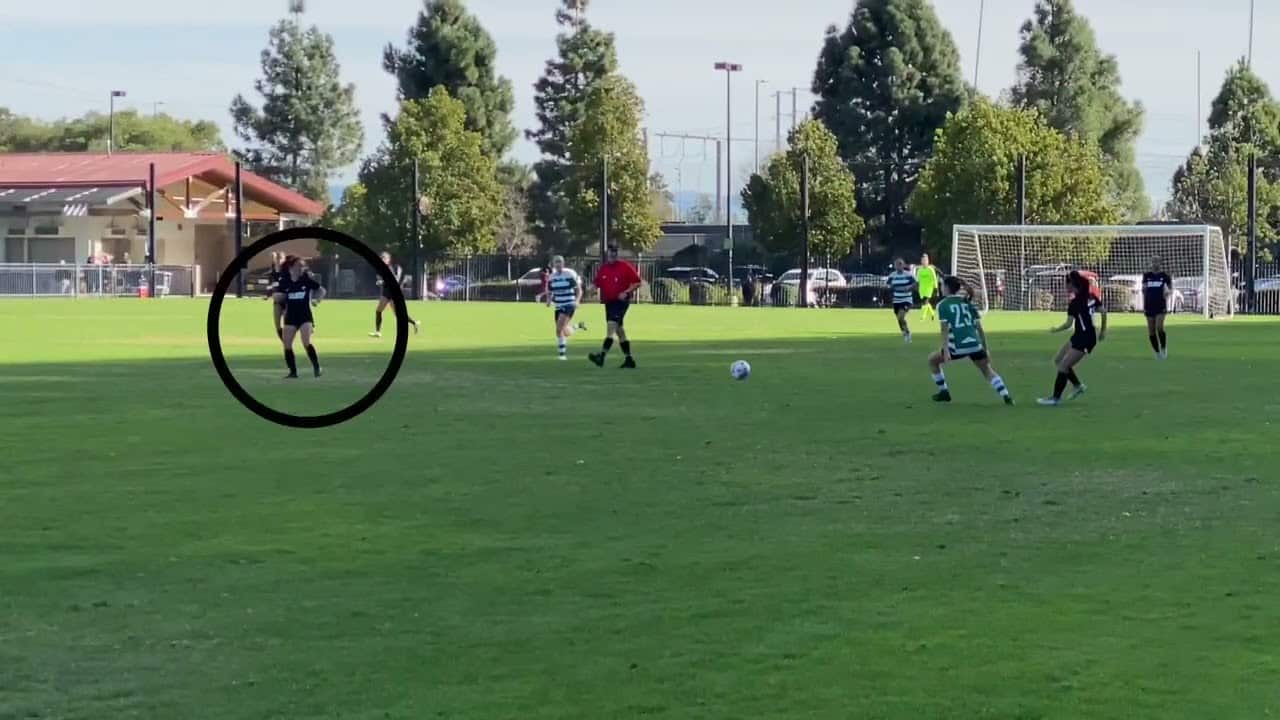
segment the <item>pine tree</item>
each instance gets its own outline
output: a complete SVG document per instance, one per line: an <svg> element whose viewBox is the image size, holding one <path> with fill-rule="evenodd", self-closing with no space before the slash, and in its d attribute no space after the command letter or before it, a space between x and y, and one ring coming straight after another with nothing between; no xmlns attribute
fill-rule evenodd
<svg viewBox="0 0 1280 720"><path fill-rule="evenodd" d="M511 80L497 74L495 42L476 17L467 11L461 0L425 0L415 25L407 33L407 45L403 50L389 44L384 51L383 64L385 70L397 78L400 100L423 99L434 87L443 86L466 107L467 129L484 135L486 153L500 160L511 147L517 134L510 120L515 101Z"/></svg>
<svg viewBox="0 0 1280 720"><path fill-rule="evenodd" d="M1140 104L1127 102L1120 93L1120 76L1115 56L1101 54L1088 20L1076 13L1071 0L1037 0L1034 18L1026 21L1021 28L1019 77L1010 94L1015 106L1038 109L1052 128L1099 145L1106 159L1106 166L1114 197L1133 220L1147 216L1149 205L1135 158L1135 142L1142 128L1143 110Z"/></svg>
<svg viewBox="0 0 1280 720"><path fill-rule="evenodd" d="M643 104L632 84L621 75L615 74L596 85L587 95L582 121L573 127L567 138L570 170L563 187L568 207L567 219L572 241L567 249L570 254L580 254L598 243L601 235L602 201L605 161L608 165L607 187L608 193L609 240L627 249L641 252L650 249L661 233L660 220L654 208L647 150L641 137L640 121L643 115Z"/></svg>
<svg viewBox="0 0 1280 720"><path fill-rule="evenodd" d="M530 219L533 231L543 249L563 253L571 241L566 219L570 210L563 186L570 174L568 139L573 128L582 120L587 96L603 80L616 70L618 65L613 35L592 27L585 17L590 0L563 0L555 18L562 29L557 38L557 57L547 61L543 75L535 85L535 101L539 127L526 133L527 138L535 142L544 157L534 165L535 179L529 190Z"/></svg>
<svg viewBox="0 0 1280 720"><path fill-rule="evenodd" d="M935 133L950 113L960 108L966 97L966 86L961 77L959 53L928 0L859 0L844 31L830 25L813 79L813 91L819 98L813 113L837 136L841 155L859 178L858 210L890 243L915 247L918 235L906 216L906 205L922 167L932 151Z"/></svg>
<svg viewBox="0 0 1280 720"><path fill-rule="evenodd" d="M342 85L332 37L319 31L318 27L302 28L302 2L294 0L292 16L281 21L271 30L269 44L261 56L262 77L255 82L255 90L264 98L260 109L238 94L230 106L236 135L248 145L234 153L253 171L315 199L327 201L329 180L339 169L356 161L364 139L352 84Z"/></svg>

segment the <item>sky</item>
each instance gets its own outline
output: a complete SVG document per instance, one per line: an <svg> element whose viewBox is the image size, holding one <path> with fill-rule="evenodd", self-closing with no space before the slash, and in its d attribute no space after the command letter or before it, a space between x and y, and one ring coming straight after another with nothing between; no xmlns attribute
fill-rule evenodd
<svg viewBox="0 0 1280 720"><path fill-rule="evenodd" d="M236 93L250 95L269 27L286 14L287 0L225 0L191 5L164 0L0 0L0 105L19 113L49 119L107 110L110 89L129 93L120 106L219 122L226 142L233 142L227 106ZM800 87L798 106L802 117L813 101L807 90L827 25L845 25L854 0L594 0L590 12L592 24L615 33L622 72L635 82L646 103L651 158L674 189L709 191L715 188L715 148L698 141L659 139L658 134L724 135L726 124L725 77L711 67L719 59L743 64L744 71L734 76L731 99L734 182L740 184L755 166L756 81L761 80L759 110L760 153L766 156L775 143L775 91ZM1101 49L1118 57L1125 95L1144 104L1146 120L1137 155L1149 194L1158 202L1168 197L1169 177L1198 139L1197 116L1207 122L1208 107L1230 64L1247 53L1250 0L1076 0L1077 10L1091 21ZM306 18L334 36L344 79L355 84L366 131L366 152L381 140L380 114L394 108L395 82L381 68L382 49L389 43L402 44L423 0L308 0ZM499 71L513 81L516 98L514 122L521 129L534 126L533 84L554 52L556 0L469 0L468 5L497 41ZM996 96L1015 80L1019 26L1031 13L1034 0L986 0L977 87ZM979 41L979 0L933 0L937 12L959 48L966 78L973 79ZM1274 88L1280 85L1280 3L1263 1L1256 8L1253 64ZM524 162L537 160L537 149L522 138L512 152ZM791 125L790 95L783 98L783 127ZM1197 51L1201 52L1201 91L1197 98Z"/></svg>

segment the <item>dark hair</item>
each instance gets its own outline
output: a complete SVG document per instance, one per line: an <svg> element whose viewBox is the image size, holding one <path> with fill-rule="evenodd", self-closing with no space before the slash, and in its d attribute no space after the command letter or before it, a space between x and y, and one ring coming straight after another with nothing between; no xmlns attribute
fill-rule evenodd
<svg viewBox="0 0 1280 720"><path fill-rule="evenodd" d="M1090 289L1090 281L1082 274L1076 270L1072 270L1068 276L1068 281L1070 285L1076 289L1076 291L1082 294L1088 294Z"/></svg>
<svg viewBox="0 0 1280 720"><path fill-rule="evenodd" d="M292 267L292 266L301 262L301 258L295 255L286 255L280 268L284 271L289 271Z"/></svg>
<svg viewBox="0 0 1280 720"><path fill-rule="evenodd" d="M948 276L943 279L943 282L951 294L958 294L965 285L964 281L955 276Z"/></svg>

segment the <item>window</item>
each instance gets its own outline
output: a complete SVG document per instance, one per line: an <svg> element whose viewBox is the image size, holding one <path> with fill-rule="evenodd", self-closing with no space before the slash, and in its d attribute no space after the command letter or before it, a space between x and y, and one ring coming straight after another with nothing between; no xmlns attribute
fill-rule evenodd
<svg viewBox="0 0 1280 720"><path fill-rule="evenodd" d="M42 238L28 238L28 250L29 256L27 261L33 263L55 263L66 262L70 263L75 261L75 238Z"/></svg>

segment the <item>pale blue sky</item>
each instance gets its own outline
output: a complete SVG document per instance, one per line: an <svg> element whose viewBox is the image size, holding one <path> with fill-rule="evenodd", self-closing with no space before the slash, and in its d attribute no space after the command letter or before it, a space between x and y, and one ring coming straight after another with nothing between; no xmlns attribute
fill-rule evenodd
<svg viewBox="0 0 1280 720"><path fill-rule="evenodd" d="M128 90L127 105L149 112L158 100L166 113L218 121L231 141L226 108L234 93L250 91L269 26L285 13L286 0L230 0L192 5L165 0L0 0L0 104L22 113L51 118L106 108L109 89ZM724 133L724 78L710 67L718 58L741 62L746 70L734 79L734 137L753 137L754 79L766 79L760 108L762 152L772 145L775 106L767 94L780 87L807 87L826 25L846 22L853 0L795 0L786 4L762 0L595 0L591 13L594 24L615 32L623 71L636 83L646 101L650 132ZM1203 51L1203 112L1231 62L1246 52L1249 0L1076 0L1077 8L1091 20L1102 48L1118 56L1126 94L1147 107L1146 127L1139 146L1139 161L1152 197L1166 197L1169 175L1196 140L1196 50ZM379 114L393 106L394 84L380 68L381 48L389 41L401 43L421 0L308 0L308 19L334 35L345 78L355 83L371 146L380 138ZM556 0L471 0L468 4L498 41L500 70L516 84L516 124L522 128L533 125L532 86L554 48ZM1013 83L1019 26L1030 13L1034 0L988 0L978 87L993 96ZM704 156L700 143L654 142L650 146L657 167L682 189L711 189L715 179L714 155ZM1274 87L1280 80L1280 3L1263 1L1257 7L1254 64ZM979 0L934 0L935 7L959 47L968 78L974 71ZM733 166L739 181L752 167L753 147L735 143ZM536 150L522 139L515 153L526 162L536 158ZM810 103L805 89L800 104L802 114Z"/></svg>

